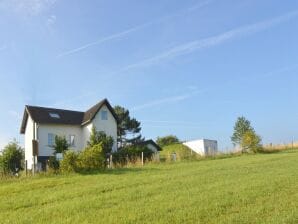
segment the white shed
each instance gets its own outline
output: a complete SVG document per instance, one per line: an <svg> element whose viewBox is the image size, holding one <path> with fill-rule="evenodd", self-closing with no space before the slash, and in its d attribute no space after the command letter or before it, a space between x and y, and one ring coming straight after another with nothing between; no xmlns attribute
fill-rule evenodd
<svg viewBox="0 0 298 224"><path fill-rule="evenodd" d="M188 141L184 142L183 144L188 147L195 152L203 156L208 155L213 155L217 153L218 151L218 145L216 140L200 139L202 140L198 140Z"/></svg>

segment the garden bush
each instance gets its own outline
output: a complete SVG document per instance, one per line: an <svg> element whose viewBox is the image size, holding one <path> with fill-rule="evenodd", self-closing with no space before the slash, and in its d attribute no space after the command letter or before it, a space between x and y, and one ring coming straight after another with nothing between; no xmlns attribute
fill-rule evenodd
<svg viewBox="0 0 298 224"><path fill-rule="evenodd" d="M84 150L78 154L77 162L76 164L79 171L86 171L99 170L104 168L105 166L105 156L103 150L102 144L98 144L91 147L88 147Z"/></svg>
<svg viewBox="0 0 298 224"><path fill-rule="evenodd" d="M48 161L48 163L49 171L52 172L57 173L59 170L60 165L58 160L57 160L55 156L51 156Z"/></svg>
<svg viewBox="0 0 298 224"><path fill-rule="evenodd" d="M143 151L144 161L152 159L153 151L144 146L140 146L132 145L121 149L119 151L112 153L113 157L113 163L116 164L124 166L127 162L134 163L141 159L141 155Z"/></svg>
<svg viewBox="0 0 298 224"><path fill-rule="evenodd" d="M78 153L74 152L76 151L69 150L64 153L63 159L64 160L60 161L60 168L61 172L66 173L76 172L78 169L77 165L78 161Z"/></svg>

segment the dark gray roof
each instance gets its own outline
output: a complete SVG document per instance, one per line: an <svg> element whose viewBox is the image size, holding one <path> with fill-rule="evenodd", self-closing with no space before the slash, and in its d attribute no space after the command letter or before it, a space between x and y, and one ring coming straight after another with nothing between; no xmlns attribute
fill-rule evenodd
<svg viewBox="0 0 298 224"><path fill-rule="evenodd" d="M117 115L107 99L104 99L94 106L85 112L76 111L51 108L32 106L26 105L23 118L20 132L24 135L25 131L28 117L29 114L35 123L42 124L53 124L76 125L83 125L87 124L92 121L97 113L103 105L106 105L118 123ZM58 114L59 118L51 117L50 113Z"/></svg>
<svg viewBox="0 0 298 224"><path fill-rule="evenodd" d="M107 99L105 99L99 102L99 103L95 105L85 112L83 117L82 124L84 124L88 123L93 120L93 119L97 113L103 105L106 105L118 123L118 118L113 108L110 104Z"/></svg>
<svg viewBox="0 0 298 224"><path fill-rule="evenodd" d="M151 139L147 140L146 140L142 142L136 144L138 145L147 146L145 145L151 144L155 146L158 151L162 151L162 149L156 142Z"/></svg>

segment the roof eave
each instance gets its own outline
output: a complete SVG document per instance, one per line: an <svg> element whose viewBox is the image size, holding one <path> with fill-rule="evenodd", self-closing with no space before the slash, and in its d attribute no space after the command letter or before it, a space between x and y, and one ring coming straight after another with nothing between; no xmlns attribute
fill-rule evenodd
<svg viewBox="0 0 298 224"><path fill-rule="evenodd" d="M21 126L20 130L20 134L25 134L27 124L28 118L30 115L27 107L28 107L26 104L24 112Z"/></svg>

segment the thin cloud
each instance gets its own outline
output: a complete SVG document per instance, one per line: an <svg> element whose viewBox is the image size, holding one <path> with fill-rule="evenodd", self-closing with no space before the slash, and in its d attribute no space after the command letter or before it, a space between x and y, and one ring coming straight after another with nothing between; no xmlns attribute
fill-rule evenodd
<svg viewBox="0 0 298 224"><path fill-rule="evenodd" d="M73 54L79 52L96 45L99 45L112 40L117 40L128 35L129 34L137 31L146 27L154 24L163 22L163 21L171 19L176 17L182 14L191 12L202 8L208 5L215 0L208 0L199 3L185 10L166 16L156 19L146 23L142 24L139 25L115 34L105 37L93 42L88 43L84 45L64 52L59 54L56 58L59 58Z"/></svg>
<svg viewBox="0 0 298 224"><path fill-rule="evenodd" d="M291 71L298 68L298 63L295 64L283 67L274 71L270 72L267 73L262 76L265 78L267 78L279 75L284 73L285 72Z"/></svg>
<svg viewBox="0 0 298 224"><path fill-rule="evenodd" d="M55 24L57 19L56 15L52 15L47 19L46 24L47 27L51 27Z"/></svg>
<svg viewBox="0 0 298 224"><path fill-rule="evenodd" d="M166 60L170 60L179 56L189 54L202 49L211 47L219 45L231 40L256 33L270 28L297 17L298 15L298 11L293 11L281 16L271 19L263 21L250 25L245 26L225 32L221 34L204 39L200 39L183 44L161 53L153 57L148 58L144 60L127 66L118 71L117 73L122 72L141 67L146 67L155 64L159 63Z"/></svg>
<svg viewBox="0 0 298 224"><path fill-rule="evenodd" d="M57 1L58 0L2 0L0 3L0 9L2 9L12 11L16 13L28 16L35 16L40 14L46 10L47 9L53 6Z"/></svg>
<svg viewBox="0 0 298 224"><path fill-rule="evenodd" d="M156 106L170 103L174 103L186 100L186 99L190 98L195 95L199 93L201 93L205 91L206 90L196 90L198 91L194 91L187 94L184 94L170 97L159 99L154 100L131 108L131 111L135 111L142 110L147 108L151 108Z"/></svg>
<svg viewBox="0 0 298 224"><path fill-rule="evenodd" d="M278 68L274 70L272 70L268 72L256 74L252 74L245 76L243 76L237 79L232 79L226 82L225 85L235 85L235 82L240 83L254 82L258 82L261 80L268 79L272 79L272 78L277 76L284 75L285 72L289 72L294 70L298 68L298 63L294 63L296 64L293 64Z"/></svg>
<svg viewBox="0 0 298 224"><path fill-rule="evenodd" d="M200 2L199 2L193 6L187 9L187 11L194 11L198 9L200 9L212 3L214 0L208 0Z"/></svg>
<svg viewBox="0 0 298 224"><path fill-rule="evenodd" d="M202 126L186 125L151 125L141 124L145 127L160 128L188 128L201 129L202 127Z"/></svg>
<svg viewBox="0 0 298 224"><path fill-rule="evenodd" d="M201 124L193 122L177 121L160 120L141 120L142 123L147 123L160 124L169 125L167 124L172 125L194 125L198 126L201 125Z"/></svg>
<svg viewBox="0 0 298 224"><path fill-rule="evenodd" d="M159 105L179 102L190 98L195 96L196 94L201 93L207 92L215 87L206 88L202 90L198 90L195 86L191 86L191 88L187 87L188 89L192 89L194 90L189 92L191 93L165 98L159 99L148 102L141 105L136 106L131 109L131 111L136 111L154 107ZM225 85L230 85L235 83L236 82L240 82L255 81L260 79L261 78L269 78L274 76L284 74L282 73L287 72L298 68L298 62L297 64L287 65L289 66L282 67L273 71L262 74L259 74L257 77L253 78L252 77L238 78L237 80L233 79L229 81L226 82ZM231 104L235 103L234 100L223 100L221 101L214 102L212 103L221 104ZM148 121L146 122L166 123L169 121Z"/></svg>
<svg viewBox="0 0 298 224"><path fill-rule="evenodd" d="M135 31L147 25L145 24L141 24L143 25L137 26L132 28L116 34L109 36L103 38L93 42L89 43L77 48L67 51L64 52L58 55L57 58L63 57L69 55L79 52L93 46L101 44L108 41L116 39L120 39L122 37L126 36L126 35Z"/></svg>
<svg viewBox="0 0 298 224"><path fill-rule="evenodd" d="M187 95L182 95L171 97L159 99L145 103L146 104L139 105L132 108L131 107L131 111L135 111L144 109L149 108L163 104L168 103L170 103L182 101L190 97L190 96L186 94Z"/></svg>

